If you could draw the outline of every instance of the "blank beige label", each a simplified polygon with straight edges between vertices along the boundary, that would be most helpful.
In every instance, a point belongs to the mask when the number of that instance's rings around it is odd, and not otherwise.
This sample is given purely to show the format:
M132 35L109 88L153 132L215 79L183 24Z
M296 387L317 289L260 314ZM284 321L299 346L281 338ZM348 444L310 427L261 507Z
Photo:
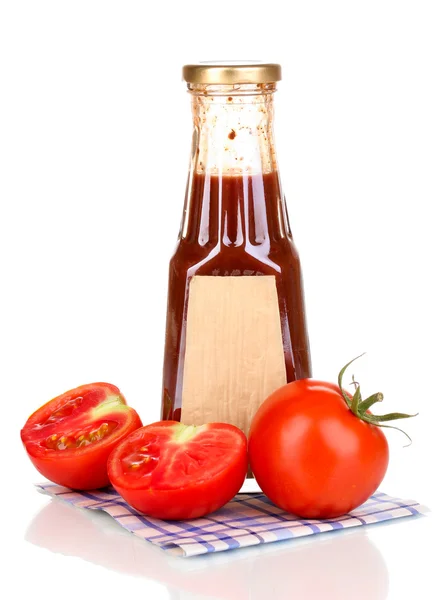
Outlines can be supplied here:
M277 290L274 276L242 276L236 277L196 276L191 279L188 307L181 421L185 423L198 425L210 422L226 422L238 426L247 434L253 417L260 405L270 393L286 383L286 376Z

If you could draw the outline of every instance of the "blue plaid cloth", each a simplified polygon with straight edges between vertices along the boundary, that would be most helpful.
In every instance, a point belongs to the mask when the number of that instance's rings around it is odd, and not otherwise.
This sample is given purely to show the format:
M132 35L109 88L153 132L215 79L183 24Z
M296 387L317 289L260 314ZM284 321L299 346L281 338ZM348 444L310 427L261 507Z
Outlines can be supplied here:
M341 529L376 523L397 518L428 513L427 508L414 501L395 498L379 492L370 497L367 502L348 514L330 520L299 519L277 507L262 493L239 494L221 509L203 518L181 521L166 521L149 517L130 507L116 491L111 487L100 490L75 492L71 489L49 483L36 485L48 494L59 497L71 504L78 507L105 511L126 529L138 536L159 546L170 553L186 557L291 539Z

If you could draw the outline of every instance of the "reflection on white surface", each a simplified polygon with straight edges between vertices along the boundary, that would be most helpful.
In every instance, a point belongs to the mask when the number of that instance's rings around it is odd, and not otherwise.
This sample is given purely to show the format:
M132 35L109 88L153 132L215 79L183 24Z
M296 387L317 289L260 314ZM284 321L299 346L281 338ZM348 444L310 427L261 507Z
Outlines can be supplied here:
M25 538L30 543L64 555L75 556L118 572L147 578L164 585L167 596L172 600L206 600L212 598L222 600L275 600L300 599L333 600L384 600L388 593L388 573L383 557L368 537L365 529L346 530L312 537L186 559L170 556L158 548L126 531L105 513L72 507L58 499L53 499L35 517L28 527Z

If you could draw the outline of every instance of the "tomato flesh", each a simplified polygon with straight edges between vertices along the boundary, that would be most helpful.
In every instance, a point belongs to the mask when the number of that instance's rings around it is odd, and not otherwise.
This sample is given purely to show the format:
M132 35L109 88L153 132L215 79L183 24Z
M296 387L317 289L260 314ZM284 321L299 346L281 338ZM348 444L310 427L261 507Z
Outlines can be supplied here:
M261 489L280 508L304 518L332 518L346 513L365 502L381 483L386 472L389 459L388 443L385 436L380 428L362 421L352 413L341 394L339 387L330 383L308 379L290 383L274 392L260 407L252 422L249 438L249 456L251 468Z
M76 432L67 435L63 433L53 434L40 442L45 447L49 449L62 451L71 448L80 448L104 439L110 435L118 426L118 422L110 421L108 422L103 422L100 424L92 425L87 429L83 428Z
M57 409L53 410L47 418L41 423L37 423L36 426L41 427L55 423L57 423L62 420L69 416L82 404L83 400L83 396L77 396L74 398L72 398L61 404ZM59 404L57 402L57 407Z
M117 387L106 383L94 383L78 387L49 401L30 416L21 432L21 438L29 457L39 472L53 482L75 489L91 489L103 487L109 484L106 465L108 457L113 448L129 434L143 425L136 411L127 405L125 399Z
M243 432L232 425L216 423L199 426L189 426L173 421L164 421L143 427L129 436L111 453L108 463L108 470L111 483L128 503L141 512L157 518L174 520L197 518L220 508L235 496L243 484L247 470L247 441Z

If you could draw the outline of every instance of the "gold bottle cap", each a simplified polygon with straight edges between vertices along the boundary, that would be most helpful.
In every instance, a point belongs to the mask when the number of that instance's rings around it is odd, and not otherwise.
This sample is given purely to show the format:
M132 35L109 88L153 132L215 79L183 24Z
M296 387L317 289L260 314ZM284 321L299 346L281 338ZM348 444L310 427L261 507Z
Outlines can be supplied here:
M198 84L252 84L270 83L281 80L281 65L274 63L265 63L258 61L211 61L192 64L188 64L183 67L183 78L187 83Z

